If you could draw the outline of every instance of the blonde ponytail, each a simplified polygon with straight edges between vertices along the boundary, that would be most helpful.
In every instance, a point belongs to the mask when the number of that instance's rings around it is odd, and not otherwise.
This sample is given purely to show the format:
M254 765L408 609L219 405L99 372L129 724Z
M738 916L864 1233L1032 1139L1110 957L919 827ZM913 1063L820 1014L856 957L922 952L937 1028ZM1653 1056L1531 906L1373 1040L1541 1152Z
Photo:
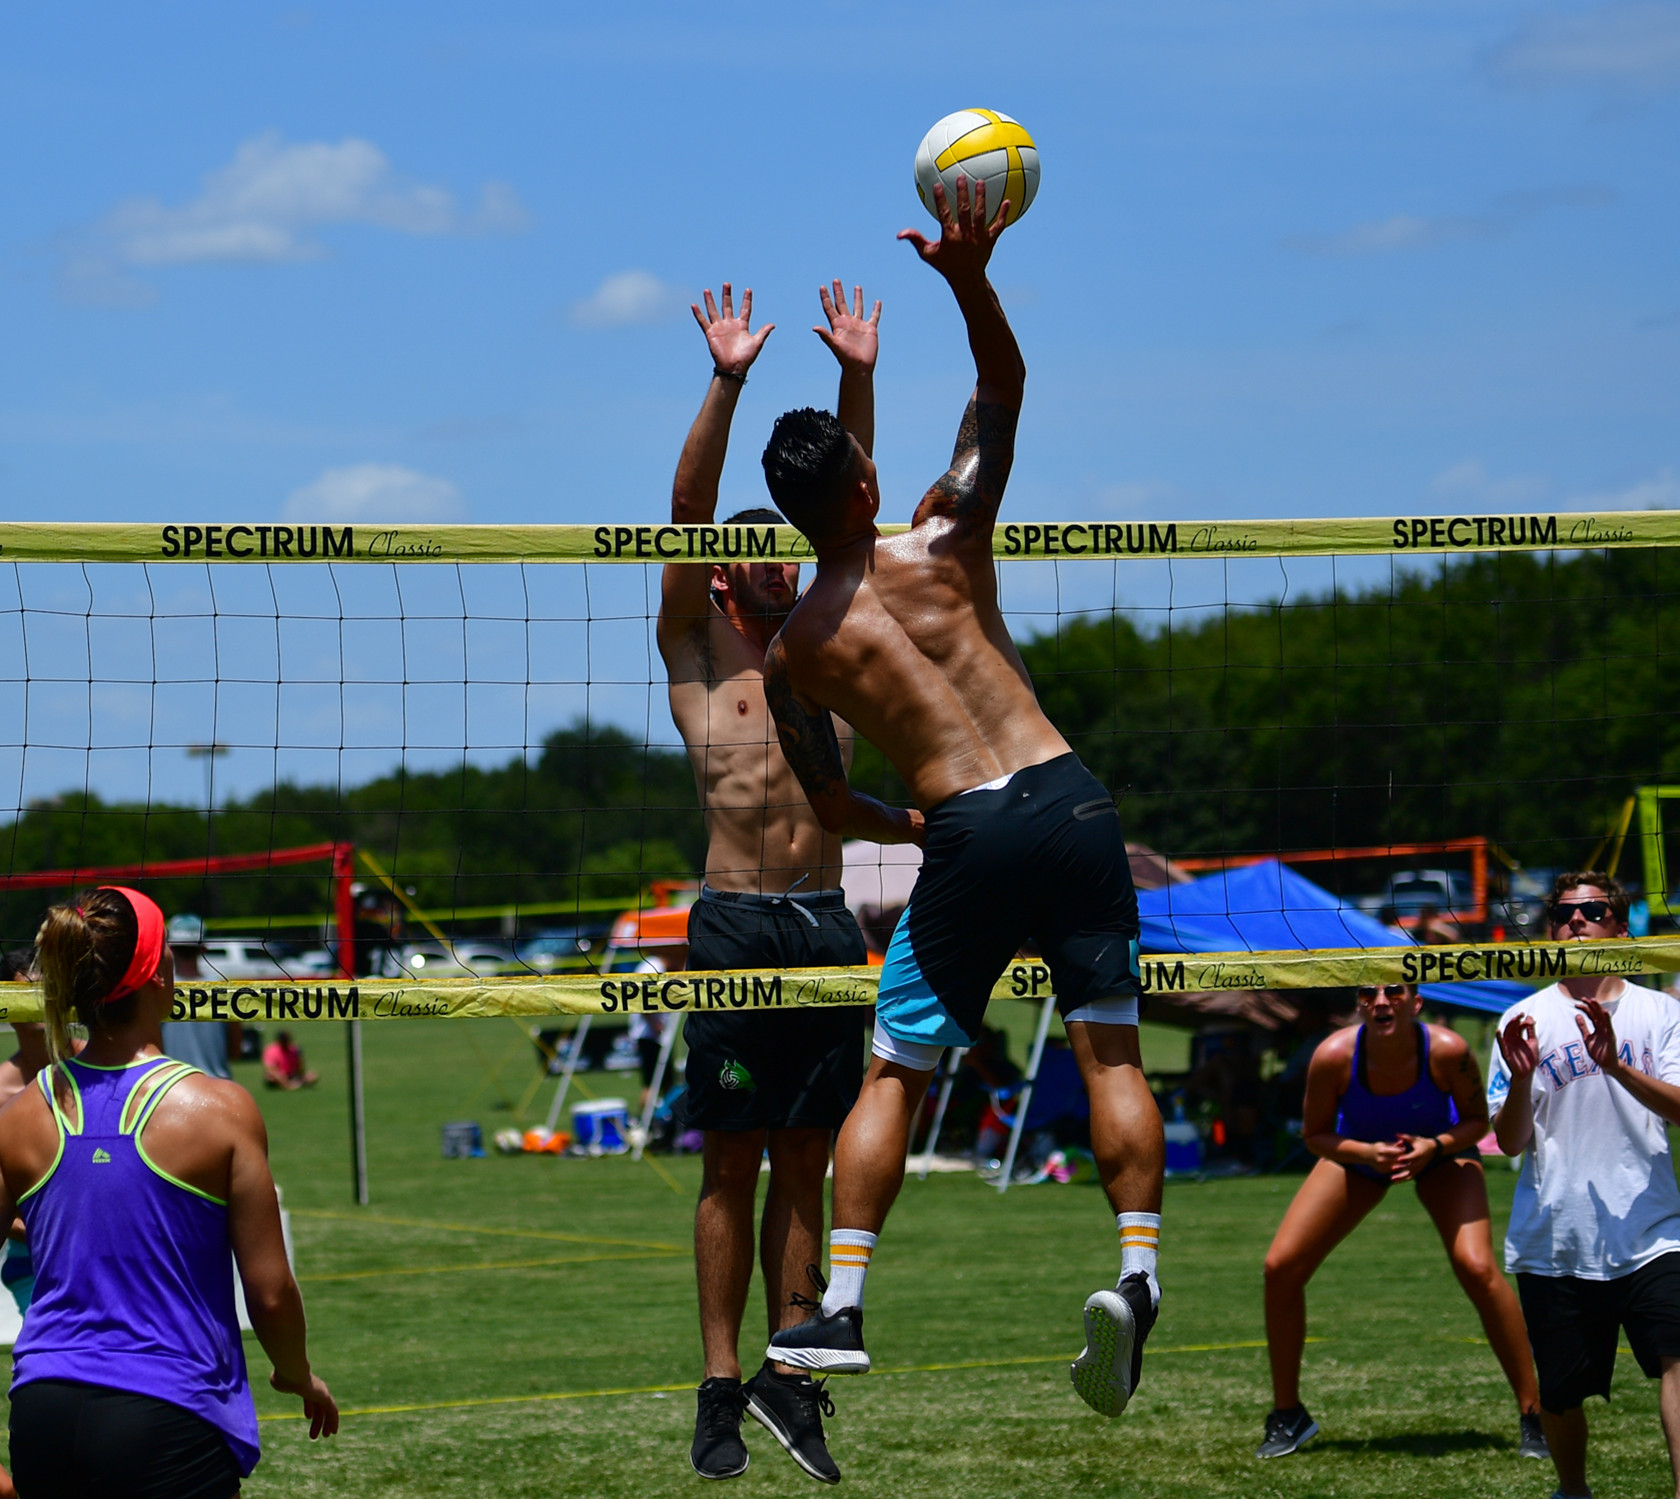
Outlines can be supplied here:
M138 937L138 924L128 899L108 888L88 891L78 901L49 907L36 939L36 966L42 986L49 1053L55 1063L76 1054L69 1027L74 1020L93 1032L109 1023L126 1021L135 1009L133 995L108 1006L103 1001L117 986L133 956Z

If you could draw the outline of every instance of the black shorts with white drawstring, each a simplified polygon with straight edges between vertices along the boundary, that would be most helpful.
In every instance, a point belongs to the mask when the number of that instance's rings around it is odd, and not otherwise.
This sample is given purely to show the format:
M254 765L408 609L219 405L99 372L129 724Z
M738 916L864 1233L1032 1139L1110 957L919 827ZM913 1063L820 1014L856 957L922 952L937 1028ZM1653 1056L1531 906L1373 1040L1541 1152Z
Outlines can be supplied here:
M743 1131L792 1128L838 1129L856 1099L862 1076L866 1006L815 1006L778 1010L724 1009L690 1012L684 1024L688 1053L685 1090L677 1109L685 1126L704 1131ZM863 937L839 890L774 897L707 889L688 913L690 971L851 967L868 961Z

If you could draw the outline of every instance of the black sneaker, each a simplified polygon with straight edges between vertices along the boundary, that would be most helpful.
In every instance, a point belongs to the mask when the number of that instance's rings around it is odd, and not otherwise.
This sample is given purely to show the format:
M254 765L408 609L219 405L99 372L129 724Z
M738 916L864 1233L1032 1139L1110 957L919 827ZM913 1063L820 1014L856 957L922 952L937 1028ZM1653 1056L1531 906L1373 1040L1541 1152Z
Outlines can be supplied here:
M1520 1421L1519 1457L1549 1460L1551 1455L1539 1412L1521 1414Z
M783 1329L772 1336L766 1355L768 1360L825 1374L868 1373L870 1360L863 1343L861 1307L845 1307L828 1317L822 1313L820 1299L816 1301L794 1292L790 1298L790 1304L807 1309L812 1313L805 1321L793 1327ZM815 1266L807 1266L807 1274L821 1293L826 1291L827 1283Z
M1124 1278L1117 1290L1099 1291L1087 1299L1084 1311L1086 1346L1069 1370L1076 1391L1085 1402L1105 1417L1117 1417L1125 1408L1140 1382L1143 1345L1158 1316L1144 1273L1136 1272Z
M1274 1410L1267 1415L1265 1426L1265 1439L1255 1454L1262 1459L1280 1457L1294 1453L1319 1434L1319 1427L1302 1404L1291 1410Z
M825 1483L838 1483L842 1475L826 1448L822 1417L834 1417L835 1407L825 1388L826 1381L814 1381L807 1375L781 1375L767 1362L744 1387L748 1412L773 1435L792 1459L810 1476Z
M749 1455L741 1439L740 1426L747 1397L740 1380L713 1376L698 1386L698 1406L694 1441L691 1450L691 1463L697 1474L706 1479L728 1479L745 1472L749 1463Z

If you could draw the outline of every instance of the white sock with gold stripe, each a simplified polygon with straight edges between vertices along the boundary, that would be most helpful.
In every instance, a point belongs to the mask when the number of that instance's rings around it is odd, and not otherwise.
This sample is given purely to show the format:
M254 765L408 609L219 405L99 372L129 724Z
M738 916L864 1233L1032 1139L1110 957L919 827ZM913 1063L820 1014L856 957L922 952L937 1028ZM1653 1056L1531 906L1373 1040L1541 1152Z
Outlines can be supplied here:
M1122 1250L1121 1279L1138 1272L1145 1274L1153 1302L1159 1304L1160 1288L1156 1276L1161 1218L1159 1213L1127 1212L1116 1215Z
M821 1303L822 1314L829 1317L844 1307L863 1307L864 1282L871 1256L878 1239L876 1234L852 1230L833 1230L830 1234L830 1281Z

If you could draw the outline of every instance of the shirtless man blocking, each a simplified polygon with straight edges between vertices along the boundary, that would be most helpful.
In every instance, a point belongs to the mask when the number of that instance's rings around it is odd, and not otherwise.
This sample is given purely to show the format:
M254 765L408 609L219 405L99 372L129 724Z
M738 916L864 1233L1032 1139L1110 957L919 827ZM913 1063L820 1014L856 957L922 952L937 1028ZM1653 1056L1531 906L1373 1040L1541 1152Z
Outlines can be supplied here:
M720 1011L689 1014L684 1119L704 1134L703 1179L694 1228L705 1379L700 1386L692 1465L704 1478L732 1478L749 1465L739 1426L749 1410L812 1477L834 1483L841 1477L824 1444L821 1412L833 1404L806 1372L768 1362L743 1386L737 1345L753 1264L753 1208L765 1146L772 1167L759 1242L772 1334L789 1319L790 1293L820 1252L829 1143L857 1096L862 1068L864 1009L855 1007L767 1013ZM850 966L866 962L865 944L841 892L841 839L820 826L777 745L763 696L764 651L795 602L799 567L778 560L666 566L656 636L668 673L671 711L690 755L708 831L706 881L689 917L689 968L700 970ZM714 366L709 388L683 449L673 486L671 519L681 525L713 522L732 418L743 384L773 325L750 331L751 290L736 317L726 282L720 314L708 289L703 313L695 308ZM877 312L864 319L860 291L849 314L837 283L821 295L830 327L820 331L841 364L839 410L865 452L872 444ZM880 842L909 836L910 815L880 807L859 829ZM782 523L773 511L751 510L730 517L730 523Z
M866 1372L861 1308L867 1263L902 1180L910 1126L944 1047L974 1045L993 985L1026 940L1035 938L1050 967L1069 1038L1090 1096L1093 1147L1121 1234L1121 1281L1085 1302L1086 1348L1071 1370L1077 1393L1103 1415L1118 1415L1137 1386L1142 1348L1160 1299L1155 1272L1164 1159L1163 1124L1142 1072L1138 1044L1137 903L1115 803L1045 717L998 607L991 538L1011 463L1025 374L1019 349L985 273L1004 215L986 221L983 191L960 182L955 214L938 191L941 239L931 244L909 229L902 234L949 284L964 316L979 381L960 428L950 468L921 498L908 533L885 540L875 528L880 494L869 450L827 412L791 411L779 419L763 459L770 495L816 551L816 578L765 656L765 688L785 753L825 829L851 826L859 816L830 714L843 718L892 760L925 815L925 861L881 973L871 1066L836 1148L830 1283L815 1314L772 1338L770 1357L821 1372Z

